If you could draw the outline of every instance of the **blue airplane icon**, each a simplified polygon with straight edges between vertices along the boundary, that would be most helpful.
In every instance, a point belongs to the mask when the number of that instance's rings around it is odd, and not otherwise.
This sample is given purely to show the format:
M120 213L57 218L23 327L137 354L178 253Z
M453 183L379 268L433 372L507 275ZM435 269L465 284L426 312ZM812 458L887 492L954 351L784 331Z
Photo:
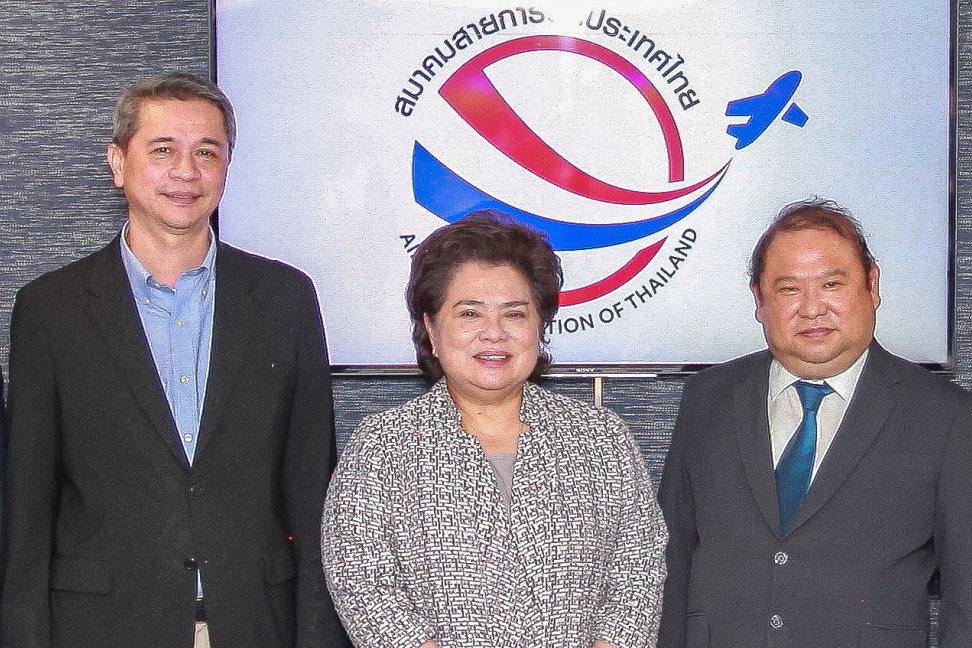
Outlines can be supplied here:
M727 116L749 117L746 123L727 126L727 133L737 139L735 148L739 150L751 144L767 130L793 96L803 78L801 72L794 70L780 76L761 94L729 102L726 111ZM782 120L800 127L804 126L809 118L797 104L793 102L782 116Z

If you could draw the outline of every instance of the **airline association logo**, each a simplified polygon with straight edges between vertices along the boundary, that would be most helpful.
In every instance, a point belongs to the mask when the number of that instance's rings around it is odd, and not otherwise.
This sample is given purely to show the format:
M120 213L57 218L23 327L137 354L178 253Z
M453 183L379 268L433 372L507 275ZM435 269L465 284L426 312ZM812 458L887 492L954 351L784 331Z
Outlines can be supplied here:
M534 28L545 23L545 16L533 8L502 11L461 27L425 58L396 99L396 112L411 117L437 73L448 77L438 87L438 96L480 137L484 146L492 146L524 171L556 188L604 207L619 206L616 222L582 222L574 216L524 209L508 198L504 200L467 179L418 140L413 144L411 176L415 202L445 221L453 222L476 210L497 208L524 224L544 231L557 252L603 254L605 249L622 246L629 250L616 266L594 280L576 286L565 263L565 287L560 298L561 307L580 306L576 315L557 320L549 333L571 333L609 323L642 306L673 279L698 238L698 231L678 224L712 197L730 170L732 158L719 161L699 177L686 177L686 152L678 120L702 101L692 86L682 55L672 57L650 36L603 11L590 13L583 22L584 36L541 33L510 38L502 32L519 25ZM518 57L535 52L554 52L567 57L585 57L635 89L657 123L663 143L666 184L649 191L616 185L584 170L542 138L507 101L488 76L488 70L497 63L516 64ZM738 118L717 136L735 138L736 151L751 145L778 119L802 127L809 117L791 100L802 79L799 70L780 75L764 92L727 103L725 116ZM652 216L635 220L621 216L625 206L652 206ZM454 70L451 61L464 49L480 50ZM590 302L607 297L607 304L595 309Z

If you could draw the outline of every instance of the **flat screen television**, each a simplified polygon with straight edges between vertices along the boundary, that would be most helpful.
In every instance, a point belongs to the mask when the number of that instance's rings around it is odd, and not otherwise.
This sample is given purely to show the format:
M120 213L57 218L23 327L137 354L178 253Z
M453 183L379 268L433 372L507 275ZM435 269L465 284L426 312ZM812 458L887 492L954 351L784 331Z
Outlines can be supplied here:
M219 216L220 237L231 244L294 264L314 278L322 305L332 363L352 370L415 365L404 293L412 250L433 230L476 209L492 206L546 232L562 260L566 279L559 314L548 332L556 363L581 370L677 370L721 362L765 346L748 285L747 261L756 239L783 204L813 196L833 199L859 218L882 271L877 338L892 351L928 366L949 368L951 353L954 181L954 6L943 0L812 0L801 3L754 3L738 0L619 2L590 6L560 1L523 8L482 2L375 0L217 0L215 6L217 81L236 106L240 134Z

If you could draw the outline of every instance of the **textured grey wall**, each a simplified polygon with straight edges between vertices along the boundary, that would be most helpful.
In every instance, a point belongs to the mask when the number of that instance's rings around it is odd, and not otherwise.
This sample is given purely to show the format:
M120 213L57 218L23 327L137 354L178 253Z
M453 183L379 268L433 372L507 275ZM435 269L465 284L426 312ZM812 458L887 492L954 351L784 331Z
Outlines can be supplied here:
M120 92L138 79L174 69L208 75L210 64L209 4L205 0L190 2L175 0L109 1L102 0L7 0L0 15L0 260L0 363L6 365L10 311L16 290L30 279L101 247L120 227L123 219L121 196L112 185L103 154L110 137L112 107Z
M25 282L101 246L114 235L122 223L122 200L111 184L103 154L110 132L110 111L118 92L144 76L177 70L208 74L211 64L210 3L206 0L83 0L8 0L0 17L0 293L0 365L7 363L9 314L15 292ZM955 337L955 378L966 387L972 385L972 141L972 129L968 128L972 66L969 28L972 24L972 0L959 1L959 38L957 274ZM658 474L674 419L683 378L665 377L654 380L608 380L605 389L605 404L621 413L630 423ZM364 414L383 409L421 392L425 386L418 378L385 378L339 377L334 385L341 441ZM592 396L590 384L581 380L556 381L553 388L588 399Z

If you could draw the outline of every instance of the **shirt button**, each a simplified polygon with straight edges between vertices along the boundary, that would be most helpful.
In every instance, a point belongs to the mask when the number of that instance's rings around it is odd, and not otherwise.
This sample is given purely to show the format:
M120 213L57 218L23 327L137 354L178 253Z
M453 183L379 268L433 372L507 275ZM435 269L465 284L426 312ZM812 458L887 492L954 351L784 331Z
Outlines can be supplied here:
M181 320L176 320L175 324L180 327L184 325L184 322Z
M143 304L151 304L151 299L147 298L144 298L143 302L145 303Z
M773 615L770 619L770 623L771 627L775 629L779 629L783 627L784 623L782 617L779 615Z
M789 558L787 553L780 551L774 555L774 560L775 564L781 566L787 563Z
M193 440L193 436L191 433L188 433L184 434L183 438L186 443L191 443Z
M180 382L183 384L185 384L189 382L189 377L185 375L183 375L182 377L181 375Z
M204 297L206 297L208 293L208 290L204 289L201 291L201 295Z

